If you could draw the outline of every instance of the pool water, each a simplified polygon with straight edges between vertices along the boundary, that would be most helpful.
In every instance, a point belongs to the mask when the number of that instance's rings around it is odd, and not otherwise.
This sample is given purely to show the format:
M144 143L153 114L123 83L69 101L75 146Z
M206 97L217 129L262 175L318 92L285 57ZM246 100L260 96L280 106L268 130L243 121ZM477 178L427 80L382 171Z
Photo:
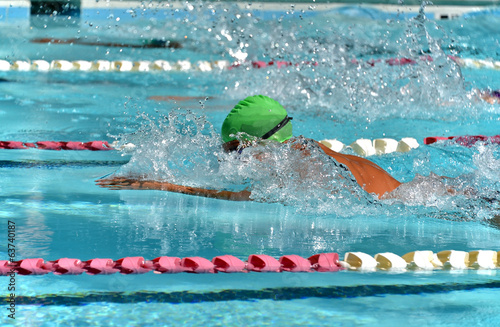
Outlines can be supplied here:
M278 257L291 253L306 257L324 252L406 253L417 250L500 250L500 228L491 220L500 214L500 145L480 142L469 148L449 142L423 145L424 136L497 135L500 131L500 104L489 104L477 97L475 90L500 90L500 69L460 67L448 55L476 60L500 61L498 9L493 8L439 23L416 14L400 15L357 6L328 10L296 11L285 5L281 11L253 11L232 6L196 3L166 17L161 8L143 9L143 14L118 20L107 13L84 18L67 28L57 24L27 26L22 22L3 22L0 31L0 60L137 60L242 61L240 66L230 70L152 72L0 71L0 141L104 141L135 144L136 152L82 151L0 150L0 215L7 231L7 220L16 222L16 258L42 258L48 261L66 257L84 259L141 256L149 260L161 256L198 256L209 258L229 253L243 260L256 252ZM346 326L427 325L498 325L498 270L438 270L397 273L344 271L336 273L160 274L92 276L54 276L16 276L16 323L32 326L145 325L277 325ZM266 146L272 156L265 161L254 160L252 150L236 160L220 150L219 128L228 111L241 99L252 94L266 94L279 100L293 118L294 134L318 140L335 138L347 144L359 139L416 137L421 146L409 152L368 157L402 182L416 181L413 188L401 191L401 200L376 200L361 189L319 152L312 151L313 163L305 163L288 147ZM95 180L110 174L160 179L191 186L233 189L252 188L254 202L231 202L149 190L112 190L96 187ZM41 37L126 42L165 38L182 41L182 49L148 49L70 44L36 44L28 41ZM468 195L440 196L434 174L455 178L446 183ZM283 60L298 64L284 68L255 69L249 61ZM392 67L383 60L402 57L413 58L416 64ZM190 96L194 99L161 101L150 98L161 96ZM305 180L297 177L297 167L313 172ZM3 325L13 322L5 312L1 317ZM7 259L7 232L1 251ZM1 292L7 297L7 277Z

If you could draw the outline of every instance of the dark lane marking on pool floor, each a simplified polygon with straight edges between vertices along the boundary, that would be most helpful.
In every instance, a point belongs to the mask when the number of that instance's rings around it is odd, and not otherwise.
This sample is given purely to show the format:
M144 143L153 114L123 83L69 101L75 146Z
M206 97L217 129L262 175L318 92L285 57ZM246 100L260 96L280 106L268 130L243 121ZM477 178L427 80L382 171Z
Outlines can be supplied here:
M206 292L196 293L191 291L169 292L153 292L149 291L129 292L100 292L85 294L69 294L59 295L55 294L34 296L16 296L16 305L68 306L79 306L102 302L127 304L134 303L164 303L177 304L234 301L249 301L266 300L283 301L312 298L336 299L393 295L412 295L446 293L456 291L469 291L477 289L500 289L500 281L490 281L484 283L464 284L452 283L417 285L369 285L347 286L311 287L294 287L268 288L260 290L226 290L215 292ZM7 306L9 297L2 297L2 304Z

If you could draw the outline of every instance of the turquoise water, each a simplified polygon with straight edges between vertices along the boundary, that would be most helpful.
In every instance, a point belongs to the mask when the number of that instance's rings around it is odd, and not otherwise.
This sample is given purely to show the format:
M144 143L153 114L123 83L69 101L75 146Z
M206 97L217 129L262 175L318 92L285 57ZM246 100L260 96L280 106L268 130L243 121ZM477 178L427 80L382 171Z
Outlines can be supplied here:
M31 142L42 140L132 142L138 146L135 153L75 151L0 150L0 218L16 222L17 258L90 258L142 256L149 260L161 256L215 256L229 253L243 259L256 252L276 256L296 254L306 257L316 253L359 251L371 254L393 252L400 255L417 250L500 250L500 230L489 222L500 210L498 203L500 156L498 145L480 144L467 148L446 142L424 147L423 137L474 134L494 135L500 132L500 106L476 99L473 90L500 89L499 70L466 68L455 65L446 55L475 59L499 60L497 10L437 23L420 17L406 18L355 7L300 16L300 12L250 15L232 6L209 15L203 5L186 9L182 19L160 20L138 17L128 20L99 16L81 20L76 28L53 26L31 28L20 23L3 23L0 33L0 60L158 60L234 60L246 55L246 60L282 60L319 63L284 69L255 69L245 66L226 71L198 72L101 73L95 72L0 72L0 140ZM17 276L16 322L31 326L144 325L233 325L240 324L333 325L415 325L498 324L498 271L469 270L400 273L343 271L338 273L280 274L153 275L69 276ZM424 176L413 190L405 191L403 201L376 201L342 176L321 154L312 153L323 168L309 165L332 178L297 179L292 168L305 165L288 149L267 148L274 157L264 164L246 156L246 161L230 161L219 149L218 131L226 113L244 96L263 92L280 100L293 118L294 134L321 140L336 138L347 144L359 138L415 137L422 146L409 152L369 157L400 181L409 182L418 174ZM95 180L110 173L143 175L200 187L251 187L256 201L247 203L229 202L155 191L106 190L95 186ZM139 49L57 44L32 44L28 40L43 37L133 41L166 37L183 42L183 49ZM449 183L457 189L471 191L469 196L439 196L430 173L457 178ZM370 60L404 57L419 59L422 54L433 56L433 63L418 60L414 66L365 65ZM202 98L184 101L155 101L150 96L190 96ZM7 239L0 250L7 259ZM3 313L2 322L11 322Z

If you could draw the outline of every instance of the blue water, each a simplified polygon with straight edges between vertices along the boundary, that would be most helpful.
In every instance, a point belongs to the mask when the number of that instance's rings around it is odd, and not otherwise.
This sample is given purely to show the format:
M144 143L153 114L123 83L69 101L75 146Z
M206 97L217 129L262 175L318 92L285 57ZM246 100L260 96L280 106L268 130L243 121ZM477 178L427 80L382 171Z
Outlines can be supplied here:
M306 65L285 69L254 69L246 67L220 72L97 73L93 72L0 72L0 140L31 142L42 140L132 142L138 146L136 153L74 151L0 150L0 218L16 222L17 258L104 258L176 256L201 256L207 258L229 253L245 260L252 253L263 253L277 257L291 253L307 257L317 253L359 251L371 254L391 252L401 255L414 250L500 250L500 229L489 221L500 212L498 201L500 157L499 145L479 144L469 148L447 143L424 146L423 137L474 134L494 135L500 132L500 104L488 104L475 97L473 90L500 89L500 70L457 67L446 55L476 59L500 60L496 10L448 21L436 21L385 14L368 8L319 12L301 17L299 13L264 14L258 11L251 17L235 7L217 11L204 21L205 5L186 10L184 17L165 21L149 19L155 13L119 21L107 15L83 18L69 29L51 25L31 28L24 23L3 22L0 31L0 60L157 60L232 60L244 53L247 60L288 60L294 62L318 62L317 66ZM427 325L498 324L498 270L389 273L383 272L362 273L345 271L332 274L215 274L76 276L17 276L16 322L30 326L147 325L333 325ZM248 156L247 161L231 162L219 149L218 131L226 114L242 97L261 93L276 97L294 118L294 134L319 140L336 138L347 144L359 138L415 137L422 146L410 152L369 157L396 178L406 183L423 174L418 191L407 190L402 201L376 201L354 184L350 184L319 153L312 154L323 167L307 166L333 178L297 179L292 169L304 165L288 148L267 147L274 157L264 165ZM156 191L109 190L96 187L95 180L110 173L142 175L200 187L251 187L256 201L246 203L222 201ZM137 49L96 46L29 43L32 38L47 37L134 41L165 37L183 41L184 49ZM441 196L430 186L432 173L457 178L449 183L459 190L471 191L469 196ZM362 62L398 57L418 58L425 53L436 60L402 67L381 63L370 66ZM155 101L149 96L199 96L207 100ZM0 249L7 259L7 239ZM0 287L6 296L7 280ZM3 312L2 323L11 322Z

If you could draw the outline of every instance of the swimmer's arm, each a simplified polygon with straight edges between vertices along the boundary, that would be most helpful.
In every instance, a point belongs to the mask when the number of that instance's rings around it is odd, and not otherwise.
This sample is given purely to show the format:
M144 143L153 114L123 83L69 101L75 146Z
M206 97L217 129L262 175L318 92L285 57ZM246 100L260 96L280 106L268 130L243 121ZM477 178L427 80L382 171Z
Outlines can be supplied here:
M147 180L142 180L120 177L114 177L109 179L103 179L97 180L97 184L101 187L117 190L120 189L155 190L159 190L199 196L211 198L238 201L251 201L250 196L252 192L245 190L237 192L212 190L178 185L166 182Z

